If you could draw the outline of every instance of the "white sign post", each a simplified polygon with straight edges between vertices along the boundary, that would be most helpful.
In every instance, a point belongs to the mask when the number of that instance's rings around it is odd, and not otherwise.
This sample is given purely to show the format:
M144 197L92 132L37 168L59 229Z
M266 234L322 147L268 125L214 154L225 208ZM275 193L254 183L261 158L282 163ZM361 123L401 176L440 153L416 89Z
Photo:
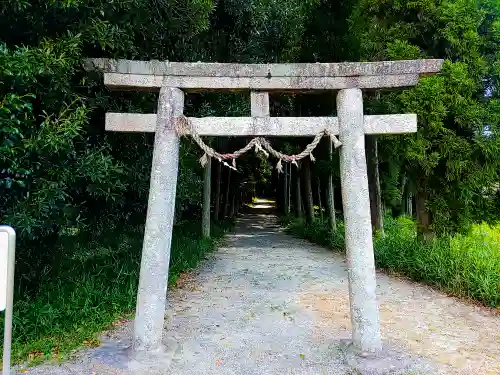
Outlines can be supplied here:
M11 344L12 338L13 299L14 285L15 251L15 243L16 235L14 229L9 226L0 226L0 311L5 310L4 348L3 353L3 375L10 375Z

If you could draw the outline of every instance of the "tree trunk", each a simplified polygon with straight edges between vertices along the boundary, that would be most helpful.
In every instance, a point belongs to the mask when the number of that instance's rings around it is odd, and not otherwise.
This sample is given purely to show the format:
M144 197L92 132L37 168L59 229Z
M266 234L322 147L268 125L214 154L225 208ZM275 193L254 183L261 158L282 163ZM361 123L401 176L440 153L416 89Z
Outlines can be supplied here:
M230 195L231 175L231 169L228 169L227 182L226 188L225 197L224 217L227 218L229 214L230 204Z
M407 198L406 200L407 194L407 179L406 174L403 173L402 175L401 186L401 204L402 208L401 210L404 215L406 215L408 214L407 209Z
M329 221L332 232L334 232L337 230L336 215L335 209L334 194L333 177L332 173L329 173L328 180L328 187L327 185L328 190L327 195L328 193L327 201L329 213ZM333 147L332 142L328 142L329 144L329 156L330 164L332 164L333 154Z
M215 197L214 216L215 220L219 220L220 216L221 193L221 187L222 169L222 165L219 161L219 163L217 163L217 173L216 184Z
M277 170L273 170L271 184L276 187L276 190L272 192L276 195L274 196L277 212L282 213L284 212L284 208L282 200L283 198L281 191L282 193L282 180L280 177L280 175Z
M433 239L434 235L430 228L431 222L431 216L426 206L427 197L427 193L417 188L416 202L417 226L419 237L426 241Z
M308 222L314 222L315 218L314 209L314 205L312 188L311 175L310 161L305 158L303 164L305 191L306 214L306 218Z
M378 144L376 136L366 136L366 148L367 152L366 154L368 169L368 174L369 190L372 225L374 232L379 231L384 235L383 220L383 215L381 193L379 170L378 149Z
M302 204L301 187L301 179L300 174L298 171L296 174L296 215L298 218L302 218L303 216Z
M210 237L211 211L211 161L212 158L209 158L206 167L205 165L204 178L204 196L203 205L202 228L202 233L204 237L208 238Z
M284 185L283 189L284 201L284 214L289 216L290 212L290 204L288 196L288 169L286 163L284 166L283 185Z
M408 179L405 174L403 178L401 190L402 190L402 204L403 210L405 215L412 217L413 215L413 200L412 195L410 191L410 184L408 183Z
M233 192L232 199L231 198L231 203L230 214L229 214L231 219L235 217L236 213L236 192Z
M318 202L319 210L320 214L320 218L323 223L324 218L323 215L323 210L321 192L321 180L318 176L317 178L317 184Z
M411 217L413 216L413 199L412 194L407 191L407 195L405 199L405 200L407 215Z
M290 215L291 207L291 193L292 175L292 167L291 163L288 163L288 172L289 170L288 177L288 184L287 182L288 189L287 193L288 207L287 206L288 210L287 215Z

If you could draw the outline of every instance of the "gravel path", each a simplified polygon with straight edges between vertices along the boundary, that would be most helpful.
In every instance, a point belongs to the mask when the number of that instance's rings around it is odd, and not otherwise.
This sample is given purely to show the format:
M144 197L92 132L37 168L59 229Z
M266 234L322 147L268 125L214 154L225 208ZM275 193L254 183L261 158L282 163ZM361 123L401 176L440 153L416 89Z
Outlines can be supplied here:
M323 374L342 375L353 374L346 365L339 340L349 338L350 332L347 275L346 266L342 256L287 235L275 224L275 217L253 214L239 220L235 234L228 236L225 245L215 253L196 271L183 275L178 288L170 293L165 323L165 341L168 351L153 358L142 358L143 362L150 362L149 368L141 368L138 362L127 361L131 322L105 336L105 346L81 353L71 362L61 365L49 365L28 369L28 374L39 375L109 374L180 375L220 374L224 375L285 374ZM410 361L418 371L401 373L484 375L500 373L500 317L487 309L465 303L415 283L378 273L378 288L383 338L388 348L393 348L397 361Z

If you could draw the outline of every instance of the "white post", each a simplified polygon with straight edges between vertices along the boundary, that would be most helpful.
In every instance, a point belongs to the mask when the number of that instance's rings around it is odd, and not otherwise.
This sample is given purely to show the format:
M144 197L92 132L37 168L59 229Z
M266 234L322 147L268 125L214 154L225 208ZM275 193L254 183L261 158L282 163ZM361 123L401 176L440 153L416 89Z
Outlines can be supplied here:
M134 339L133 346L135 351L152 351L160 349L163 331L171 245L176 193L179 155L179 138L174 127L175 117L182 115L184 104L184 93L177 88L163 87L160 92L159 98L149 197L141 263L134 332Z
M202 228L202 233L204 237L208 238L210 237L211 215L211 164L211 159L209 156L208 162L204 169L204 196L203 205Z
M340 163L342 196L345 222L345 236L348 271L351 319L353 331L352 335L354 347L360 351L373 353L381 350L382 345L381 341L379 312L376 295L376 280L371 221L366 159L365 154L365 141L362 93L360 89L344 89L339 92L337 99L337 108L342 146L340 150Z
M13 228L9 226L0 226L0 260L2 261L0 265L0 311L5 309L4 330L3 365L3 375L11 375L11 354L12 334L13 312L14 281L15 263L15 250L16 234Z

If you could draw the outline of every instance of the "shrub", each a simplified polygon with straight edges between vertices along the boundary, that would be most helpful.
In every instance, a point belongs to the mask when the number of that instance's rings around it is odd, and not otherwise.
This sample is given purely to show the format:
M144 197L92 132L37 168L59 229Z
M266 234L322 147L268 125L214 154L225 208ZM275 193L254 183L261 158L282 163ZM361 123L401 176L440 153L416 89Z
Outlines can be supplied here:
M14 310L14 327L12 357L16 363L28 359L37 361L60 356L83 344L90 345L97 343L96 338L99 333L121 318L132 316L134 312L139 274L144 226L142 217L141 224L111 225L108 221L103 225L97 225L90 231L85 231L65 238L55 245L56 252L50 264L45 264L44 275L36 289L30 293L16 290ZM202 239L199 223L192 221L187 221L175 227L173 234L169 283L174 284L181 273L196 266L205 255L215 247L217 241L230 226L230 222L212 226L212 239ZM0 318L0 337L3 336L3 314ZM0 341L0 354L2 346Z

